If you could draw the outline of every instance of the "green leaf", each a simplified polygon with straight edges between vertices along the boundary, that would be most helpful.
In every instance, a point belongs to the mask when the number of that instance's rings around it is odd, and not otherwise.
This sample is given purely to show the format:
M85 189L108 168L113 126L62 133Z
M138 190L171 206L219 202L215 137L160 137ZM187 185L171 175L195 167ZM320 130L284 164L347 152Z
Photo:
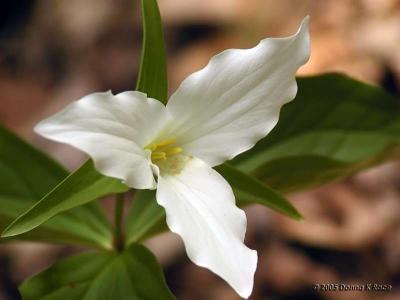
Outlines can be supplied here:
M142 7L143 31L142 56L136 89L145 93L150 97L158 100L165 104L167 101L168 88L167 73L166 52L164 43L162 25L158 6L156 0L141 0Z
M381 88L365 84L345 76L336 73L298 79L299 92L295 100L283 107L278 124L270 134L249 151L234 159L231 163L244 172L253 174L273 188L283 192L300 190L318 185L350 175L362 170L389 160L398 159L400 155L400 103Z
M19 217L2 232L2 237L14 236L28 231L38 226L57 214L68 210L75 207L80 206L99 198L112 193L119 193L127 191L128 187L116 179L103 176L96 171L91 160L89 160L76 171L66 178L24 214Z
M43 153L33 147L2 126L0 126L0 195L10 195L23 196L29 198L40 198L58 183L68 175L67 171Z
M2 238L0 242L5 242L16 239L21 240L35 241L57 243L81 245L99 248L111 248L112 236L110 226L103 213L100 211L98 206L90 204L85 206L74 209L66 213L60 215L46 222L41 226L21 235L14 237ZM16 197L0 196L0 201L2 209L0 213L0 227L3 228L19 215L31 207L35 202L29 199Z
M3 228L19 215L30 208L38 200L68 175L67 171L47 156L24 141L0 125L0 228ZM69 243L84 245L107 247L111 240L111 231L110 226L98 205L92 204L72 210L53 219L34 231L18 236L18 239L38 241ZM10 239L0 239L1 243Z
M63 260L33 278L29 279L20 286L20 290L23 300L63 300L67 299L82 300L108 300L163 299L167 300L175 298L169 290L166 284L160 267L152 253L141 245L135 244L122 253L110 252L86 253Z
M296 209L292 206L288 200L267 186L262 182L246 174L227 164L223 164L215 168L229 183L233 189L234 193L239 205L243 205L251 203L257 203L269 207L274 210L285 215L297 220L303 219Z
M126 236L127 244L144 240L148 237L160 232L166 230L165 217L165 212L163 208L157 204L155 196L155 191L151 190L141 190L137 191L132 205L128 213L126 224Z

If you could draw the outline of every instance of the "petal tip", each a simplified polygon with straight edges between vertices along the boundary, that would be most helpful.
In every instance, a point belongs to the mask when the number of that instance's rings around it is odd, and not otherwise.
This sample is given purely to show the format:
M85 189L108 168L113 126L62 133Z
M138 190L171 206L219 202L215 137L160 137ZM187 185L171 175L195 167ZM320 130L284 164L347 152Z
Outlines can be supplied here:
M295 37L300 39L303 40L303 54L304 60L303 58L302 64L304 64L309 60L310 56L311 49L310 44L310 35L309 30L310 16L308 15L306 16L305 16L301 23L300 27L298 31L294 36Z
M244 285L240 287L235 289L239 296L245 299L248 299L252 293L254 284L254 278L257 266L258 260L258 254L256 250L249 249L250 251L249 270L250 270L249 274L251 274L250 280L247 281Z
M307 34L307 36L309 35L308 33L309 31L310 17L308 14L307 16L305 16L301 22L300 26L297 32L294 36L302 35Z
M42 127L41 123L43 122L40 122L38 123L34 126L33 131L37 134L41 135L41 125Z
M308 26L310 21L310 17L311 16L307 15L303 18L301 25L302 26Z
M37 134L43 137L45 137L45 133L46 123L47 119L45 119L41 121L34 126L33 131Z

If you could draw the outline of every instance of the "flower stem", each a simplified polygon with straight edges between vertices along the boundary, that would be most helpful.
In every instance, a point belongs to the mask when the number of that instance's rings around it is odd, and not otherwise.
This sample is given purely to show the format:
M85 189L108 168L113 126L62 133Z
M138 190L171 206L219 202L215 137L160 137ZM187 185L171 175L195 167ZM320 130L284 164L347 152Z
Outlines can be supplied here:
M124 193L119 193L121 194L116 194L115 204L114 217L115 226L114 229L114 248L119 252L123 251L125 244L124 237L122 229L123 214L124 204Z

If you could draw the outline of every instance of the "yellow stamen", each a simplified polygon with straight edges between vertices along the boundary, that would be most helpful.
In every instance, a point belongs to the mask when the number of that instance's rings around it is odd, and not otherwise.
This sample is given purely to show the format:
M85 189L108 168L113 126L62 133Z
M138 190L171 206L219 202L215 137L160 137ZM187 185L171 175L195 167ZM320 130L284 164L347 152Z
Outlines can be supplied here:
M166 139L159 142L153 143L147 146L146 149L148 149L152 151L157 150L155 149L170 145L176 142L176 139L174 138L169 138L171 139Z
M167 156L170 155L178 154L182 152L184 150L180 147L171 147L173 148L169 148L165 150L165 152Z
M160 140L162 141L152 143L144 148L151 151L151 159L153 162L158 161L158 162L162 161L166 161L170 157L180 153L184 150L180 147L175 146L176 140L175 138L168 138L170 139Z
M152 161L162 160L166 160L167 156L168 155L164 152L153 152L152 151L151 156Z

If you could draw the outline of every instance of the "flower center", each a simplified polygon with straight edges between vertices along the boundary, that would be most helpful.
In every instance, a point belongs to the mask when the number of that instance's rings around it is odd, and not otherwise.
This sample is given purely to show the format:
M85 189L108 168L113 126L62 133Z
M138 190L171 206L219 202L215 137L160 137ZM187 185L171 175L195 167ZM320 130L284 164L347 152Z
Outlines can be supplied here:
M167 160L168 157L181 153L184 150L180 147L175 146L176 140L177 139L171 138L170 139L166 139L159 142L152 143L144 148L147 149L151 151L151 159L153 163L155 163L159 161Z
M183 150L182 148L176 145L176 139L174 138L167 139L152 143L144 148L151 151L151 161L159 167L161 173L166 173L175 175L181 172L185 164L191 157L182 154Z

